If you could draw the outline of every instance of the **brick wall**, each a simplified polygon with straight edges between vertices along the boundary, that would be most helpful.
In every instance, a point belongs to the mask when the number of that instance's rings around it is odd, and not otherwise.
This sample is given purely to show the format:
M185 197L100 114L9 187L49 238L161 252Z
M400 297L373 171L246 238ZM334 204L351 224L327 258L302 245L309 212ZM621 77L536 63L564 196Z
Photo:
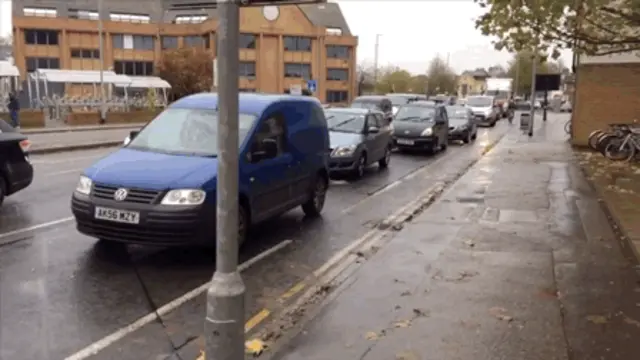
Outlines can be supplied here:
M576 88L576 96L572 126L573 130L572 143L578 146L586 146L589 134L594 130L606 128L607 124L618 123L629 123L636 119L640 120L640 63L634 64L594 64L580 65L577 71Z

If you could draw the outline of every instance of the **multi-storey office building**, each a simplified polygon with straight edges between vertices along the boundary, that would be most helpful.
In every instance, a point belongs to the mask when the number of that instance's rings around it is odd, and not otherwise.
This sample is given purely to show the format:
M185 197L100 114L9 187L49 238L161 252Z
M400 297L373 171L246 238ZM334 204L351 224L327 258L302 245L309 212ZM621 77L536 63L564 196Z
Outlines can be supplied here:
M216 54L216 31L218 24L216 9L207 9L208 2L195 0L104 0L102 14L98 14L98 0L13 0L13 33L15 62L23 77L38 68L48 68L78 70L96 70L100 69L99 52L98 18L103 20L105 70L111 69L120 74L140 76L153 75L155 65L165 51L182 47L202 47ZM241 33L239 54L241 63L239 85L242 90L281 93L293 86L299 85L306 89L307 80L316 80L317 88L315 94L325 103L347 103L353 98L356 84L356 55L357 38L352 35L337 3L297 5L241 8Z

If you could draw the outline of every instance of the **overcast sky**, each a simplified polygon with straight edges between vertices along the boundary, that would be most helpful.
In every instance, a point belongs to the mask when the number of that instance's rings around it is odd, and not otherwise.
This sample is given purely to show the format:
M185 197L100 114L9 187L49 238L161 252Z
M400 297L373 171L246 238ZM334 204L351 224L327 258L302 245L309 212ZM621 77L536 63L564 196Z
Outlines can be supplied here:
M332 0L339 3L353 33L359 37L359 44L357 53L358 61L373 64L376 34L380 34L379 60L380 66L391 64L404 68L415 74L426 72L430 60L438 54L449 61L452 68L458 72L479 67L487 67L497 64L505 65L511 57L508 53L495 51L491 44L491 39L483 36L474 27L474 18L481 14L481 8L471 0L397 0L393 1L381 0ZM11 0L0 0L0 32L4 35L11 33ZM571 63L570 52L564 52L563 59L566 65Z

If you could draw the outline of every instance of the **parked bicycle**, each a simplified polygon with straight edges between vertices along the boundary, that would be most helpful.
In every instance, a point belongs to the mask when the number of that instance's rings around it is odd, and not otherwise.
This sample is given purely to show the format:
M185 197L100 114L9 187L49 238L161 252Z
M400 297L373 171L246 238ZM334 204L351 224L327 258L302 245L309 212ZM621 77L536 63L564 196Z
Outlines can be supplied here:
M604 154L608 159L616 161L631 161L636 159L636 155L640 152L640 128L627 128L624 132L626 133L621 143L611 142L607 145L604 151Z
M596 130L591 133L588 138L588 146L592 149L599 152L605 156L605 150L610 144L617 145L621 145L630 128L639 126L635 122L631 124L610 124L607 129Z

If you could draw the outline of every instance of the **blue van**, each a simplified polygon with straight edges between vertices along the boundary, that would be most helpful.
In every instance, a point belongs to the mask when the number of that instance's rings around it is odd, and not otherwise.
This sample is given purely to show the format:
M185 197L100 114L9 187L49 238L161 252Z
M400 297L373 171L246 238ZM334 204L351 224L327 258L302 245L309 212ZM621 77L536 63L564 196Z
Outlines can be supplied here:
M100 160L84 171L72 196L71 206L79 232L99 239L106 244L133 244L166 246L192 244L215 245L215 229L217 162L218 96L212 92L188 96L176 101L138 132L132 132L131 138L124 147ZM323 208L329 183L328 170L329 135L323 110L319 101L311 97L241 93L239 97L239 243L245 242L249 226L288 211L300 205L307 216L318 216Z

